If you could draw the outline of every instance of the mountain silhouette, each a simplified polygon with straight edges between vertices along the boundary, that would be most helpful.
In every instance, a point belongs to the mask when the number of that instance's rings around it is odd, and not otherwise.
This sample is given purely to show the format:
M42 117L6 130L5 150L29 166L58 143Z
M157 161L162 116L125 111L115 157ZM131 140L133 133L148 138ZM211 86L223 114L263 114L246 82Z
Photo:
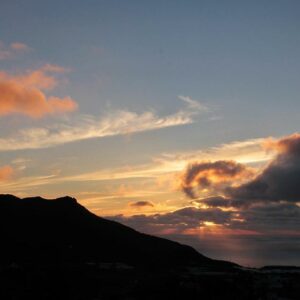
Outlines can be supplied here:
M0 234L1 238L0 261L9 263L14 262L103 262L120 262L136 266L173 266L196 265L225 268L235 266L228 262L213 260L202 255L192 248L169 240L140 233L122 224L96 216L78 203L75 198L67 197L60 198L53 200L48 200L38 197L20 199L12 195L0 195Z
M261 299L299 299L300 287L299 288L300 273L299 268L267 267L260 269L247 269L229 262L210 259L202 255L192 248L169 240L140 233L119 223L96 216L78 203L75 198L67 197L49 200L38 197L21 199L11 195L0 195L0 299L63 300L94 300L131 299L135 300L186 299L242 299L246 300Z

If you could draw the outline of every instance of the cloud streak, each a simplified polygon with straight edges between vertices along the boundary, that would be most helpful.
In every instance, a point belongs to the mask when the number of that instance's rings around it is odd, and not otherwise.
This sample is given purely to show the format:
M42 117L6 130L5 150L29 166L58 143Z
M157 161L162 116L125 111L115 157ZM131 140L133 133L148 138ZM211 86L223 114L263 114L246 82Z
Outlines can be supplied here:
M188 153L174 154L170 153L154 158L152 162L146 164L120 167L118 168L102 169L80 174L76 174L68 176L51 178L50 181L66 181L73 182L96 181L121 180L137 178L150 178L157 181L160 185L160 189L162 189L162 184L166 188L165 184L171 184L172 191L177 190L180 186L182 176L181 178L182 171L189 162L189 158L202 157L212 160L216 159L217 157L228 158L233 158L240 153L236 149L239 149L248 157L250 162L256 161L255 160L257 156L259 161L264 157L268 160L271 155L267 156L264 155L265 150L262 149L261 144L264 139L254 139L256 140L234 142L230 144L223 145L202 151L196 151L192 153ZM12 145L8 144L6 148L11 149ZM3 142L2 148L4 147L7 142ZM236 159L240 159L238 155ZM32 144L27 147L33 146ZM179 182L173 182L177 180Z
M173 114L161 117L152 112L139 113L122 110L112 112L102 117L98 118L91 116L83 116L78 120L72 121L68 123L47 127L32 128L21 130L13 137L0 138L0 151L5 151L27 149L33 149L46 148L68 143L78 141L95 138L102 138L111 136L124 135L135 133L142 132L164 128L190 124L194 122L194 117L201 112L200 107L198 110L188 104L184 108ZM63 110L63 103L69 103L66 98L62 103L63 99L52 99L52 102L58 109ZM44 85L51 84L42 82ZM58 103L62 104L61 108ZM0 112L1 115L1 107Z
M266 151L267 149L265 143L267 138L258 138L241 141L235 141L230 143L222 144L218 146L202 150L195 150L182 152L178 152L164 153L159 157L158 156L156 160L162 163L167 164L173 164L173 166L176 161L178 171L183 169L189 163L195 161L216 161L221 159L224 160L233 160L239 163L250 164L259 164L267 161L273 158L275 154L270 151Z

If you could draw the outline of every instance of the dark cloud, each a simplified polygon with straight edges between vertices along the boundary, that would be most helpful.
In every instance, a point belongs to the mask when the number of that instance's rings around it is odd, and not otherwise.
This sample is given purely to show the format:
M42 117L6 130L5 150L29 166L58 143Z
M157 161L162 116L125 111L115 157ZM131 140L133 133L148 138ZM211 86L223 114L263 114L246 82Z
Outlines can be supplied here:
M275 232L285 234L289 234L293 235L298 233L300 238L300 207L292 203L265 203L253 206L246 209L238 211L240 216L245 222L236 225L233 221L231 225L233 229L237 227L241 229L248 228L255 230L264 232L273 233Z
M291 235L298 234L300 237L300 207L292 203L264 203L246 209L234 210L229 209L223 210L217 207L202 208L190 207L186 207L169 213L165 213L148 215L135 215L127 217L122 215L112 216L110 218L126 224L144 232L158 234L166 229L173 229L173 232L182 233L187 229L197 229L206 226L206 222L210 222L219 225L226 229L251 231L262 234L265 233L284 232ZM217 201L222 201L222 198L207 198L212 202Z
M234 261L245 265L260 266L266 264L294 264L299 265L300 237L300 207L292 203L264 203L244 210L226 211L216 208L204 208L187 207L170 213L150 215L138 215L127 217L121 215L110 218L143 232L157 235L190 245L197 249L200 252L211 257ZM215 227L207 226L204 222L212 222L218 225ZM207 198L212 202L222 200L217 198ZM201 230L207 228L207 232Z
M222 196L216 196L212 197L209 197L194 201L194 203L203 204L204 204L211 207L226 207L231 206L231 199L226 198Z
M175 232L181 232L187 229L195 229L201 226L205 226L205 222L213 222L214 224L218 224L223 225L230 221L232 215L232 211L224 211L218 208L201 209L194 207L186 207L172 212L163 214L143 215L136 215L128 217L121 215L115 216L111 216L110 218L147 233L158 234L167 230L171 230Z
M253 173L246 166L236 162L231 161L219 160L221 161L209 162L195 162L190 164L187 168L182 178L182 182L181 184L183 192L189 197L193 199L197 198L195 187L199 189L207 189L213 186L216 190L216 186L235 180L235 181L245 177L247 178Z
M295 134L273 143L272 147L276 149L279 152L272 162L264 169L262 173L252 180L238 187L232 188L233 187L227 188L226 194L234 199L251 202L266 201L277 201L300 202L300 134Z
M154 207L154 204L152 202L148 201L138 201L136 202L132 202L128 204L132 207L142 208L145 207Z
M191 225L195 224L196 227L203 224L203 222L212 222L216 224L224 224L229 221L232 214L230 211L224 211L218 208L201 209L193 207L187 207L174 211L176 212L169 213L160 218L162 220L172 221L175 225L179 221L183 220L185 224Z

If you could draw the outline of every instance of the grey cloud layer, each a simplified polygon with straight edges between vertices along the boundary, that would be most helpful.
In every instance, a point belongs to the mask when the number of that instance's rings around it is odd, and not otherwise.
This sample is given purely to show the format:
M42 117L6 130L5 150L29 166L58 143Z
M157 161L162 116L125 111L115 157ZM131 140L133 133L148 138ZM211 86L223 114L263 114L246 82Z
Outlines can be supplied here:
M213 222L216 224L224 224L231 220L230 219L233 213L229 211L225 212L218 208L212 208L204 210L193 207L185 207L187 208L180 209L173 212L163 214L145 215L136 215L129 217L125 217L121 215L109 217L115 220L122 222L128 225L138 229L144 232L153 233L160 233L160 230L171 229L179 233L187 229L193 229L198 228L206 222Z

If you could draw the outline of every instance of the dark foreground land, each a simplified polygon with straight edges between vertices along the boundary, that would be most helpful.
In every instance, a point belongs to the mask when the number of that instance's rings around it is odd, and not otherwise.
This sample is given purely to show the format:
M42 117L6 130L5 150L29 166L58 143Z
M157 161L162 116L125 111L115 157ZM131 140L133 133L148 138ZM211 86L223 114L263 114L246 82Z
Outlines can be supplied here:
M114 264L104 263L96 264L88 263L86 264L77 264L23 265L12 264L1 268L0 275L1 286L0 291L0 299L35 299L39 300L48 299L71 299L76 300L95 299L238 299L299 299L300 291L300 270L280 271L244 270L237 270L233 272L225 272L209 270L203 270L195 267L191 269L148 269L132 268L123 264Z
M0 195L0 299L62 299L66 300L113 299L257 299L300 299L300 269L289 267L267 267L260 269L246 269L230 262L214 260L200 254L190 247L171 241L143 234L121 224L95 216L77 203L75 199L67 197L49 201L41 198L20 199L10 195Z

